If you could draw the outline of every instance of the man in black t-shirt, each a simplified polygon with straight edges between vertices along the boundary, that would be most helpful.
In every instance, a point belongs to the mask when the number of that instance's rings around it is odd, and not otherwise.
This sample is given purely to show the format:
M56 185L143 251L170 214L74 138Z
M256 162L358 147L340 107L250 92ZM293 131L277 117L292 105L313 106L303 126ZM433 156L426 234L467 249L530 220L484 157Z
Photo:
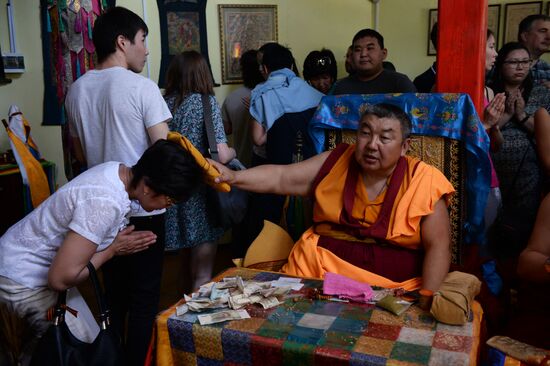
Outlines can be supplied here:
M356 34L353 39L351 61L355 73L338 81L335 86L333 95L346 94L366 94L389 93L397 93L416 92L415 86L406 75L393 71L383 69L383 62L386 58L388 50L384 48L384 41L382 35L376 31L371 29L363 29Z

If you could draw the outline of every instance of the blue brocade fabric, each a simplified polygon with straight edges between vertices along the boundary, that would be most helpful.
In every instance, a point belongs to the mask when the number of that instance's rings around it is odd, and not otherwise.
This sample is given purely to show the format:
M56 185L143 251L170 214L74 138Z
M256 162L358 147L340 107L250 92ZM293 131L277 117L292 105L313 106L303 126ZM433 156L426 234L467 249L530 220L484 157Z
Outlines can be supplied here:
M324 96L310 124L309 131L315 145L317 152L323 151L325 144L325 129L343 129L356 130L360 117L368 105L373 105L381 103L388 103L396 105L403 109L412 119L412 134L446 137L464 142L466 149L466 183L467 209L464 238L466 243L478 243L482 242L484 230L484 212L490 187L491 171L488 155L489 145L489 139L481 123L472 100L467 94L439 93L424 94L420 93L404 93L398 94L352 95Z

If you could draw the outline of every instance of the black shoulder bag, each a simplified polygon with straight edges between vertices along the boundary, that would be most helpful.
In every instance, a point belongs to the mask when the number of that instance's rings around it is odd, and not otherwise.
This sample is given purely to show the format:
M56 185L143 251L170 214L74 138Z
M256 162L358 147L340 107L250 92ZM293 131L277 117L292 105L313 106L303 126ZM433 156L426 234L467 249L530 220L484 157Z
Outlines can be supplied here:
M223 228L228 229L242 221L246 213L248 202L248 192L239 189L235 187L231 187L231 192L216 192L216 199L219 205L220 220ZM203 107L205 129L206 129L210 155L213 160L219 162L219 158L216 141L214 127L212 119L212 112L208 94L201 95ZM247 168L236 158L224 165L233 170L244 170Z
M110 323L109 313L103 293L99 283L95 269L92 263L88 263L89 277L92 282L100 311L99 319L100 323L100 332L92 344L81 341L72 335L65 321L66 303L66 291L60 291L55 309L53 323L39 341L32 357L30 366L112 366L124 364L122 347L120 337Z

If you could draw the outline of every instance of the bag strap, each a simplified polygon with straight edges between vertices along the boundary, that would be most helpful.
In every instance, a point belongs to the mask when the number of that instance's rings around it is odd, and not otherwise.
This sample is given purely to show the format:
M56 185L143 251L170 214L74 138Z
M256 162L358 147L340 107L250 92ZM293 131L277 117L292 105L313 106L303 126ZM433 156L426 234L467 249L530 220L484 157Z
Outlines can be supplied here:
M216 141L214 128L212 118L212 111L209 98L209 95L203 94L202 93L201 98L203 107L204 121L209 147L209 151L211 156L213 160L219 162L219 157L217 149L217 145Z
M96 295L96 299L100 312L99 319L100 317L100 326L102 330L107 329L107 327L110 323L110 311L106 304L105 296L102 289L97 276L96 270L94 266L91 262L88 262L87 266L89 273L89 277L92 283Z

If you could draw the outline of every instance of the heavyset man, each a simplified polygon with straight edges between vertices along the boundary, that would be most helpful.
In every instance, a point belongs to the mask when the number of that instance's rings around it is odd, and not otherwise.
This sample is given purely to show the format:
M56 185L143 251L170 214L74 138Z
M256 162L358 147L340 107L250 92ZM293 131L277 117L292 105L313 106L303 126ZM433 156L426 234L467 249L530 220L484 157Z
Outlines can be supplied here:
M294 247L282 271L294 275L322 278L326 272L335 272L375 285L387 287L422 288L429 291L437 291L449 269L450 261L450 228L446 202L448 195L454 192L453 187L439 170L405 154L409 146L410 120L400 108L389 104L381 104L368 108L360 122L355 145L339 145L333 152L325 152L300 163L289 165L266 165L235 173L218 164L215 165L222 174L218 179L243 189L259 192L296 195L314 195L314 226L306 231Z
M403 93L416 92L415 86L406 75L394 71L383 69L383 62L387 56L387 50L384 46L384 39L382 35L373 29L362 29L354 37L352 42L351 65L354 73L340 80L334 85L333 95L351 94Z

